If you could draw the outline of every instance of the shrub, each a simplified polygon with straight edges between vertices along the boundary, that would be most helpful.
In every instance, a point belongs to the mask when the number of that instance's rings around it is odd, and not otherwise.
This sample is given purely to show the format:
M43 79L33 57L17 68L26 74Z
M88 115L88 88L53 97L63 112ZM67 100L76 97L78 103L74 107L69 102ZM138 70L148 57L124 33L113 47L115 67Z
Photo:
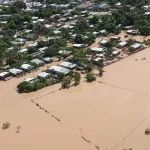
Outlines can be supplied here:
M81 77L80 73L76 72L74 74L74 81L77 86L80 82L81 78Z
M148 128L145 130L145 134L148 135L150 134L150 128Z
M4 130L9 128L10 127L10 123L8 122L4 122L6 123L3 123L2 129Z
M62 88L69 88L71 81L69 77L64 77L62 81Z
M100 77L103 76L104 71L102 70L104 69L100 68L97 70L99 71L99 75Z
M86 77L87 82L92 82L96 80L96 78L93 73L88 73L87 72Z

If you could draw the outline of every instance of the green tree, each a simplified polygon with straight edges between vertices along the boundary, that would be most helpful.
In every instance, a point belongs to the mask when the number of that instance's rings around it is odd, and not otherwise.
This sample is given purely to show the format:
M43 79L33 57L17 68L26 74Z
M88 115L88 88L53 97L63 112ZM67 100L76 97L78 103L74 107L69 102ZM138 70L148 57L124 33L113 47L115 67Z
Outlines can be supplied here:
M73 55L73 60L76 64L81 65L83 65L84 61L84 59L86 56L85 52L82 50L77 50Z
M92 19L91 17L89 20L89 23L93 24L97 24L99 20L99 16L98 15L94 15Z
M81 44L84 42L84 41L81 34L78 34L75 36L74 43Z
M104 70L101 68L99 68L98 71L99 71L99 75L100 77L103 76Z
M87 82L92 82L96 80L96 78L93 73L89 73L89 71L86 75L86 78Z
M21 83L17 85L18 92L22 93L23 92L26 90L26 86L29 84L26 82L21 82Z
M62 88L69 88L71 83L71 79L68 77L64 77L62 81Z
M80 82L81 78L81 74L77 72L75 72L74 75L74 81L77 86Z
M88 23L87 22L84 18L79 18L76 23L76 24L75 28L78 33L82 33L83 32L88 31L89 27Z
M8 24L8 27L11 29L16 29L17 26L16 25L14 21L15 20L10 20Z
M17 9L26 9L27 8L25 3L22 1L18 0L14 2L13 5L17 7Z

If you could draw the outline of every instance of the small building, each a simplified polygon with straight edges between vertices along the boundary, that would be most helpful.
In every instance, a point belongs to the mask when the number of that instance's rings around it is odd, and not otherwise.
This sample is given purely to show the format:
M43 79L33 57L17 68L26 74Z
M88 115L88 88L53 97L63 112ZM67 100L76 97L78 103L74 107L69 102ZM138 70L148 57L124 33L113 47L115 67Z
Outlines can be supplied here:
M94 35L97 36L99 35L99 32L93 32Z
M4 80L11 74L8 72L1 72L0 75L0 80Z
M127 42L123 41L119 43L118 43L117 47L119 48L123 48L123 47L127 46Z
M47 47L44 47L37 49L42 52L43 52L47 49L49 48Z
M32 69L33 67L31 65L27 64L22 64L21 67L21 69L25 70L23 71L28 71Z
M60 28L71 29L75 27L70 25L69 25L65 25Z
M127 29L126 34L135 35L139 35L139 31L135 30L128 30Z
M60 34L62 32L57 30L56 30L52 32L54 32L54 34Z
M115 40L116 41L120 40L120 37L116 36L111 36L111 40Z
M108 42L108 40L101 40L100 43L101 45L105 46Z
M116 50L112 52L112 55L116 56L120 54L120 53L121 52Z
M28 45L28 47L34 47L38 46L38 42L34 42L34 43Z
M61 62L60 65L62 67L70 69L75 69L77 65L69 62Z
M37 59L34 59L29 62L36 64L38 66L43 66L44 64L45 63L41 60Z
M38 17L34 17L33 15L32 20L38 20Z
M43 60L45 63L49 63L53 61L53 58L49 57L44 57Z
M23 71L19 69L13 68L14 69L9 69L10 74L14 76L20 75L24 72Z
M40 79L46 79L50 78L50 74L45 72L41 72L36 76Z
M103 58L99 57L96 58L92 60L95 62L103 61Z
M66 68L59 66L53 66L49 68L50 71L54 73L67 75L68 73L69 75L70 70Z
M101 35L106 35L107 33L108 32L104 29L102 30L100 30L99 33Z
M78 10L87 10L94 5L91 3L84 3L79 5L76 7Z
M90 49L92 50L90 51L98 53L103 53L103 52L105 48L99 47L101 48L95 47Z
M130 46L135 50L137 50L142 47L142 44L138 43L136 43Z
M9 20L9 18L13 15L0 15L0 21L5 21Z
M119 2L115 4L116 7L120 7L121 5L121 3Z
M61 50L57 53L60 55L64 56L68 56L73 52L65 50Z
M29 78L25 78L24 81L25 82L29 83L33 83L36 79L33 77L27 77Z
M150 5L147 5L143 6L143 9L146 11L150 10Z
M53 26L49 24L45 24L45 27L49 29L53 27Z
M108 10L109 7L107 3L102 3L104 4L96 5L93 7L93 11L104 11Z
M84 48L84 44L73 44L73 47L76 48Z

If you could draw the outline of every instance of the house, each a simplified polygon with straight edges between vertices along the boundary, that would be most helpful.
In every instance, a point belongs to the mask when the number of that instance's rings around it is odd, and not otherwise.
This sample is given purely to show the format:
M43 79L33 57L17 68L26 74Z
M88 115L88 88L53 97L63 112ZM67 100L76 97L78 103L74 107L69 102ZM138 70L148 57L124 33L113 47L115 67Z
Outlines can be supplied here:
M118 43L117 48L122 48L126 46L127 46L127 42L123 41L123 42Z
M28 71L32 69L33 67L31 65L27 64L22 64L21 67L21 69L25 70L23 71Z
M42 78L47 79L50 77L50 74L45 72L41 72L36 76L40 79L44 79Z
M73 44L73 47L76 48L84 48L84 44Z
M142 7L144 8L143 9L146 11L148 11L150 9L150 5L146 5Z
M34 17L33 15L32 20L38 20L38 17Z
M21 49L20 52L21 53L27 53L28 51L28 49L24 48L25 49Z
M43 47L38 49L39 51L44 53L45 50L49 48L47 47Z
M28 45L28 47L34 47L38 46L38 42L34 42L34 43Z
M53 58L49 57L44 57L43 60L45 63L49 63L53 61Z
M150 12L145 12L145 15L150 15Z
M59 65L62 67L70 69L76 69L74 68L78 65L68 62L61 62Z
M103 52L105 48L101 48L100 46L100 48L96 47L92 48L91 49L92 52L101 53Z
M19 69L13 68L14 69L9 69L10 74L14 75L12 76L20 75L24 72L23 71Z
M115 4L116 7L120 7L121 5L121 3L119 2Z
M68 56L73 52L65 50L61 50L57 53L60 55L64 56Z
M99 62L103 61L103 58L99 57L96 58L92 60L95 62Z
M69 75L70 70L66 68L59 66L53 66L49 68L50 71L54 73L67 75L68 73Z
M115 40L116 41L120 40L120 37L116 36L111 36L111 40Z
M38 19L37 21L41 23L42 23L46 20L44 19Z
M100 30L99 33L101 35L106 35L107 33L108 32L104 29L102 30Z
M108 10L109 7L107 3L102 3L104 4L96 5L93 7L93 11L104 11Z
M97 36L99 35L99 32L93 32L94 35Z
M91 3L87 3L89 2L81 4L76 7L78 10L87 10L94 5Z
M135 50L137 50L142 47L142 44L138 43L136 43L130 46Z
M6 21L13 15L0 15L0 21Z
M23 82L32 83L36 80L34 77L29 77L23 80L25 81Z
M121 52L116 50L112 52L112 55L116 56L120 54L120 53Z
M8 72L1 72L0 75L0 80L4 80L11 74Z
M57 30L56 30L52 32L54 32L54 34L60 34L62 32Z
M38 66L43 66L44 64L45 63L41 60L37 59L34 59L29 62L36 64Z
M136 30L128 30L127 29L126 34L134 35L138 35L140 33Z
M26 30L25 33L31 33L33 31L31 30Z
M17 38L16 41L19 42L24 42L25 44L26 40L26 39L21 38Z
M108 42L108 40L101 40L100 43L102 45L106 45Z
M49 24L45 24L45 27L49 29L53 27L53 26Z
M69 29L71 29L75 27L70 25L69 25L66 25L62 26L62 28Z

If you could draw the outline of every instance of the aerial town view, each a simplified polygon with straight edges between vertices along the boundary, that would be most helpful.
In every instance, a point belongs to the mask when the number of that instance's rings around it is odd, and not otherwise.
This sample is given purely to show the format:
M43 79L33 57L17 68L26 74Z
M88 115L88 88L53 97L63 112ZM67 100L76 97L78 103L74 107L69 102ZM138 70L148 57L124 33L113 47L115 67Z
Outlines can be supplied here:
M150 0L47 0L0 0L0 150L104 150L150 150L150 46Z

